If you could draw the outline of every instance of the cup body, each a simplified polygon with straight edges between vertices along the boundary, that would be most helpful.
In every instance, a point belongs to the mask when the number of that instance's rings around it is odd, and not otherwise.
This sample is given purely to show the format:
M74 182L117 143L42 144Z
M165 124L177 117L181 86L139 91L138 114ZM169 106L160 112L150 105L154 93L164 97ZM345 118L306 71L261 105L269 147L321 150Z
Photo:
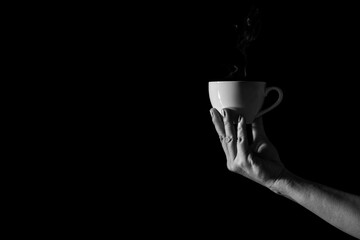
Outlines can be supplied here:
M217 109L221 113L222 108L228 108L232 110L233 114L239 115L240 114L245 117L247 124L252 123L261 109L264 101L265 96L266 82L240 81L210 81L209 84L209 94L210 100L212 107Z

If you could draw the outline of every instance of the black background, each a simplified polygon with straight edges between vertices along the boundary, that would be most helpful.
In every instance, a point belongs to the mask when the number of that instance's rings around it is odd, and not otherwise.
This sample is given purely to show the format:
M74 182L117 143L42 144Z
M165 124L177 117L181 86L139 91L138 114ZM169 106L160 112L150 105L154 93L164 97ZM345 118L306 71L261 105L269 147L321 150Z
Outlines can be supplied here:
M145 80L150 87L144 90L149 109L140 122L140 127L150 131L150 135L141 135L141 139L148 145L145 159L139 159L145 171L152 169L146 176L142 197L139 201L139 206L145 202L145 219L149 220L160 213L159 232L163 227L173 229L175 233L187 234L194 229L196 233L230 232L241 235L251 233L257 238L264 237L289 238L294 233L300 237L320 237L329 234L340 240L348 237L303 208L226 169L225 158L209 115L208 81L216 77L218 65L227 61L228 46L231 42L229 27L243 18L252 2L195 7L174 8L152 26L159 32L153 32L152 27L144 39L155 37L154 49L148 42L150 70L149 78ZM300 2L258 4L263 14L262 32L249 50L249 77L255 80L266 81L269 86L277 86L283 89L284 99L280 106L264 116L265 128L271 140L277 148L286 167L300 176L346 191L359 194L356 184L358 177L356 166L358 119L356 115L357 106L355 85L359 75L357 71L357 56L359 52L356 19L351 5L321 4L317 5ZM141 173L137 178L142 179Z
M278 150L282 161L289 170L301 177L359 195L357 163L358 143L357 88L359 55L358 18L355 5L329 3L323 4L307 3L303 1L279 2L240 1L236 3L219 3L199 5L179 3L155 4L143 4L130 8L132 15L125 15L126 7L101 19L104 23L99 25L102 47L99 55L107 57L98 60L102 65L95 74L101 80L101 88L97 89L94 102L101 101L98 118L104 123L99 131L107 136L97 140L103 147L100 152L93 164L106 163L104 168L98 169L99 176L97 180L106 181L99 188L104 196L109 196L110 201L118 202L116 213L126 221L125 229L133 229L132 234L145 232L150 234L170 236L200 236L218 234L253 235L255 239L264 237L286 239L295 235L301 238L331 236L337 239L347 239L347 235L336 229L294 202L276 195L263 187L227 170L224 154L209 115L208 81L218 76L218 67L230 57L229 46L232 40L228 30L233 24L241 21L253 3L261 8L263 24L261 34L249 50L249 76L250 80L264 81L270 86L280 87L284 93L283 103L264 116L264 124L267 134ZM275 96L270 95L267 104L274 100Z
M227 62L231 55L232 36L229 32L233 23L240 24L253 2L262 10L263 26L259 37L249 48L249 80L266 81L268 86L279 86L284 92L283 103L263 117L265 130L280 154L281 159L288 169L301 177L359 195L358 152L358 89L359 39L358 28L359 18L357 5L343 2L322 4L304 1L245 1L198 4L171 1L167 3L137 2L132 5L85 3L49 7L47 12L35 6L41 14L36 14L22 6L32 16L18 19L8 18L20 27L12 27L14 43L12 58L24 65L13 70L15 78L25 73L24 84L15 81L17 94L20 85L27 94L21 103L30 113L14 107L15 112L21 112L19 131L27 136L13 135L29 147L13 152L25 152L24 176L19 185L29 189L18 199L21 213L22 207L34 212L27 215L32 223L32 216L40 217L52 227L59 227L61 232L69 228L78 229L81 234L99 230L100 234L129 231L134 237L138 235L174 237L230 235L240 237L289 239L295 235L300 238L321 238L326 235L336 239L351 239L304 208L239 175L229 172L226 167L225 157L210 118L209 110L208 81L218 77L220 65ZM273 102L276 96L270 94L265 104ZM39 214L37 206L45 211L46 215ZM50 221L55 217L60 224Z

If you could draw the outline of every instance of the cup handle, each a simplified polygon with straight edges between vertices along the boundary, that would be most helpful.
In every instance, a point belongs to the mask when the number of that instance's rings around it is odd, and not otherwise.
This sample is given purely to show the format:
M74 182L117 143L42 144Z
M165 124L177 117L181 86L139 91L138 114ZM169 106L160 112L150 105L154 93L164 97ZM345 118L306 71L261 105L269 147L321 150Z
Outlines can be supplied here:
M277 87L268 87L270 88L266 88L265 93L265 97L267 96L269 92L273 90L277 91L279 96L278 97L277 101L272 105L266 109L262 110L257 114L255 118L257 118L270 111L280 104L283 98L283 93L281 89Z

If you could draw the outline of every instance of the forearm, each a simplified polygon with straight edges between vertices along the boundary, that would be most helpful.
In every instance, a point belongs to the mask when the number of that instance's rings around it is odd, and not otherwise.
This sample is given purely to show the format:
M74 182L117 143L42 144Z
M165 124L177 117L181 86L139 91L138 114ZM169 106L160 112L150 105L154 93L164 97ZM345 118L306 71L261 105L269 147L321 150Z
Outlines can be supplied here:
M337 228L355 237L360 239L360 197L358 196L343 192L320 184L305 180L286 171L285 171L282 178L276 182L272 188L273 191L279 194L291 199L306 208Z

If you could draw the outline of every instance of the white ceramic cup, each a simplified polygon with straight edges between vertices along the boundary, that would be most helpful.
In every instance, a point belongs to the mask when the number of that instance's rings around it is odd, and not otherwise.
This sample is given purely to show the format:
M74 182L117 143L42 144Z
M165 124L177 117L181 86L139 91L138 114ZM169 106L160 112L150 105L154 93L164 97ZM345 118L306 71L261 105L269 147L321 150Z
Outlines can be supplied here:
M283 97L283 93L281 89L277 87L266 87L266 82L242 81L209 81L209 95L212 107L217 109L221 113L223 108L231 109L233 113L238 115L240 114L245 117L247 125L251 123L257 118L270 111L280 104ZM261 109L263 105L264 100L268 93L273 90L278 91L278 98L276 102L269 107L265 109Z

